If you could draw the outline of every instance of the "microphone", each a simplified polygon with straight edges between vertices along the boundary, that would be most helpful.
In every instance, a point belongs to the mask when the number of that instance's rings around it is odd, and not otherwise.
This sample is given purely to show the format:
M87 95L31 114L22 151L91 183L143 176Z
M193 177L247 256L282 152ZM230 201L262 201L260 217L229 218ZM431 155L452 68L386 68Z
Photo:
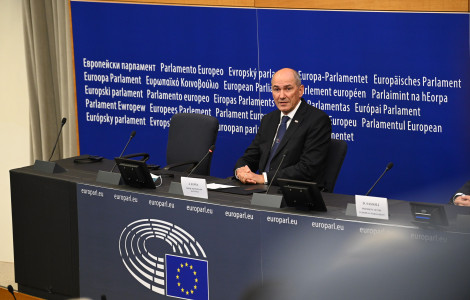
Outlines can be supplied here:
M204 156L190 172L189 171L188 178L197 168L206 158L209 154L212 154L215 148L215 145L211 145L208 151Z
M134 137L136 135L136 131L132 131L129 139L127 143L121 153L119 157L123 157L122 156L127 148L130 142ZM111 171L109 172L113 172L117 164L115 163Z
M16 297L15 296L13 287L10 285L9 284L7 288L8 290L11 294L12 294L14 299L16 300Z
M63 119L62 117L61 125L56 141L50 157L48 161L50 161L53 155L58 144L59 138L61 134L62 129L65 124L67 120L65 117Z
M374 184L365 195L366 196L368 196L372 190L381 179L387 171L388 171L392 168L394 164L391 162L390 161L387 165L385 170L384 171Z
M273 183L276 176L287 154L287 149L284 153L280 163L277 168L272 179L271 180L271 181L266 191L266 193L267 195L272 184Z

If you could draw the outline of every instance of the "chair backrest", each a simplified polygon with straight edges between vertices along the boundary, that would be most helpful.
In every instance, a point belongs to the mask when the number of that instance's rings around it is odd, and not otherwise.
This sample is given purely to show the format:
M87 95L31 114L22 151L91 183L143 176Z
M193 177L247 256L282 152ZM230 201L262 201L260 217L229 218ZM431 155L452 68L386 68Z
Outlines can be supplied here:
M215 144L218 132L219 124L217 118L207 115L187 113L179 113L172 116L170 123L166 156L167 160L167 164L179 163L193 161L200 161L208 151L211 146ZM198 167L193 174L210 175L210 168L212 155L209 156Z
M325 179L324 186L324 192L328 192L332 193L334 190L335 184L343 163L344 159L346 155L348 147L346 141L340 140L332 139L330 143L328 154L326 161L326 167L324 179Z

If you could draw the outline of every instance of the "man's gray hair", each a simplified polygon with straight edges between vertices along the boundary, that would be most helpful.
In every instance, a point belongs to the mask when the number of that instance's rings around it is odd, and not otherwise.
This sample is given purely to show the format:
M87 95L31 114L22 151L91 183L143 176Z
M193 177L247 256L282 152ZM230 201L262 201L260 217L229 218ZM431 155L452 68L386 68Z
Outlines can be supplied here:
M296 70L292 69L289 69L293 71L294 79L295 84L298 86L299 86L303 83L301 83L301 78L299 74ZM273 77L272 78L274 78L274 76L279 70L273 75ZM271 85L272 83L272 79L271 80Z
M296 70L292 70L294 71L294 79L297 86L299 86L303 83L301 83L301 79L299 74Z

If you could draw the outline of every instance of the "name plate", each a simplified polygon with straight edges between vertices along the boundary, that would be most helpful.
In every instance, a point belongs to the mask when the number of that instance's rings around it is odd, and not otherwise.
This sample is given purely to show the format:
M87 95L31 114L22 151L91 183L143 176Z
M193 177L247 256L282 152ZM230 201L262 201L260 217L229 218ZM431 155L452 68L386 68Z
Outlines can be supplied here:
M206 180L205 179L186 177L181 177L181 182L183 193L186 196L208 199L208 193L207 189Z
M375 197L357 195L355 196L356 206L356 213L358 217L381 219L389 220L388 207L388 202L387 198Z

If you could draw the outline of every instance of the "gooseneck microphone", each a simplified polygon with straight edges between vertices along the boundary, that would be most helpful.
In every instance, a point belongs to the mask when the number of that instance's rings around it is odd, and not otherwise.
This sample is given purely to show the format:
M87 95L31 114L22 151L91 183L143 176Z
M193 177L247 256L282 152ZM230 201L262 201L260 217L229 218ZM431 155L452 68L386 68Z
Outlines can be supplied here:
M127 143L121 153L119 157L123 157L122 156L127 148L131 140L135 137L136 133L136 131L132 131L129 139ZM115 163L111 171L109 172L113 172L117 164Z
M12 294L14 299L16 300L16 297L15 296L13 287L10 285L9 284L7 288L8 290L11 294Z
M385 170L384 171L374 184L365 195L366 196L368 196L372 190L381 179L387 171L388 171L392 168L394 164L391 162L390 161L387 165Z
M266 194L268 194L270 188L274 181L281 166L287 154L287 151L285 151L282 158L280 163L277 168L272 179L271 180L271 181L266 191Z
M209 154L212 154L215 148L215 145L211 145L209 149L202 159L199 161L195 167L191 169L188 175L188 178L198 167L206 158Z
M65 117L63 119L62 117L61 125L56 141L53 149L52 152L48 161L50 161L53 155L58 144L59 138L61 134L62 130L62 129L64 126L67 120Z

